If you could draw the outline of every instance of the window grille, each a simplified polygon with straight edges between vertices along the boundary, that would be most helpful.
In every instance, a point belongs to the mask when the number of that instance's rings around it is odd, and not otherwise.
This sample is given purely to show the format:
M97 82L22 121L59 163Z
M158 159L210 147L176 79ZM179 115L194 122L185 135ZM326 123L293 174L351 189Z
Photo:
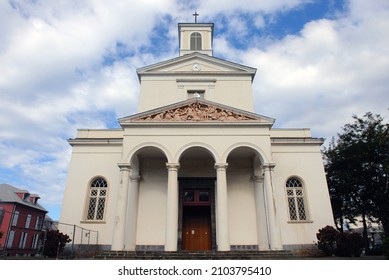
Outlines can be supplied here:
M299 179L295 178L291 178L287 180L286 185L286 189L287 199L288 203L289 217L291 221L305 221L307 220L307 216L305 204L304 194L304 190L302 182Z
M92 181L92 182L90 186L89 193L88 207L86 215L86 219L89 220L101 221L104 220L104 214L106 202L107 192L107 188L108 186L106 181L102 178L97 178Z

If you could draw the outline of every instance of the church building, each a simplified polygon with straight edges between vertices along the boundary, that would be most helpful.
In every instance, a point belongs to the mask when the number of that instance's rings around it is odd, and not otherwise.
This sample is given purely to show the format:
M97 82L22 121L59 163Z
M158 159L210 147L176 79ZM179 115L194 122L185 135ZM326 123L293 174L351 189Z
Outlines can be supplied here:
M203 250L223 251L246 250L295 250L313 246L319 229L333 224L332 212L320 148L324 139L312 137L309 129L287 129L273 128L275 119L255 113L252 86L256 72L255 68L224 60L213 56L213 23L178 23L179 47L179 56L171 59L137 69L140 85L139 113L118 119L120 129L79 129L76 138L68 140L73 149L64 196L59 230L71 236L72 227L60 225L69 224L98 232L98 244L101 249L135 251L180 251Z

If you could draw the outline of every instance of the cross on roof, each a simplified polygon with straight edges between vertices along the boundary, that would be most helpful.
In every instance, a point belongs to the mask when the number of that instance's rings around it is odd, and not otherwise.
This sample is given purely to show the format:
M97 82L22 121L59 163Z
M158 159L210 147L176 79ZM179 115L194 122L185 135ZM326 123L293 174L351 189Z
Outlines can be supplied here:
M197 18L199 15L196 10L195 13L193 15L195 18L195 23L197 23Z

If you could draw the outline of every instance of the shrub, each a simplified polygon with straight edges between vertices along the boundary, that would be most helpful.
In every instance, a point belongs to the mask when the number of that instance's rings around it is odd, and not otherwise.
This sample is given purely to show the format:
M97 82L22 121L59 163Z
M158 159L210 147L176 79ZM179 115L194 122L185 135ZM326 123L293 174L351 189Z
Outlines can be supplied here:
M52 258L54 257L58 257L58 256L64 249L65 245L71 241L71 240L68 235L62 233L58 230L49 230L46 235L46 239L45 246L43 253L44 256L47 256Z
M353 257L351 256L359 257L361 256L363 245L364 247L363 239L361 235L357 233L340 233L340 231L336 242L336 249L335 254L336 256L347 257Z
M360 257L363 246L363 239L361 235L357 233L343 233L330 226L327 226L323 228L316 234L318 241L317 245L319 250L323 251L326 255L330 256L334 255L344 257L353 257L351 256Z
M336 248L336 242L338 238L339 232L334 228L330 226L323 227L325 228L320 229L318 233L316 234L318 241L317 245L319 250L323 251L326 255L331 256L335 254Z

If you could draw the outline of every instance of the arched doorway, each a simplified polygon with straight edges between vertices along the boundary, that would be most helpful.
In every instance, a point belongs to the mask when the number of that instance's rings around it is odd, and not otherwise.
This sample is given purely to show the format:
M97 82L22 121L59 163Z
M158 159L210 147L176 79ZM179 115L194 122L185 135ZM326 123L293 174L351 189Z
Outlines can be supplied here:
M163 250L165 241L166 200L161 198L166 196L166 188L168 181L166 162L168 162L168 158L165 151L158 147L149 145L138 149L133 155L131 159L131 163L133 167L137 171L140 176L139 187L138 202L136 217L138 217L135 225L127 224L127 230L128 234L136 228L136 250ZM128 203L128 208L136 206ZM130 234L126 236L129 238Z
M193 147L186 150L182 155L180 159L179 180L179 216L178 249L188 251L200 251L213 250L216 248L215 203L215 171L214 167L215 161L209 152L205 148L197 147Z
M263 183L257 183L263 179L263 160L259 150L249 146L242 145L236 147L229 152L226 160L228 164L227 175L229 197L229 218L231 247L232 251L236 248L247 250L260 250L268 248L267 216Z

